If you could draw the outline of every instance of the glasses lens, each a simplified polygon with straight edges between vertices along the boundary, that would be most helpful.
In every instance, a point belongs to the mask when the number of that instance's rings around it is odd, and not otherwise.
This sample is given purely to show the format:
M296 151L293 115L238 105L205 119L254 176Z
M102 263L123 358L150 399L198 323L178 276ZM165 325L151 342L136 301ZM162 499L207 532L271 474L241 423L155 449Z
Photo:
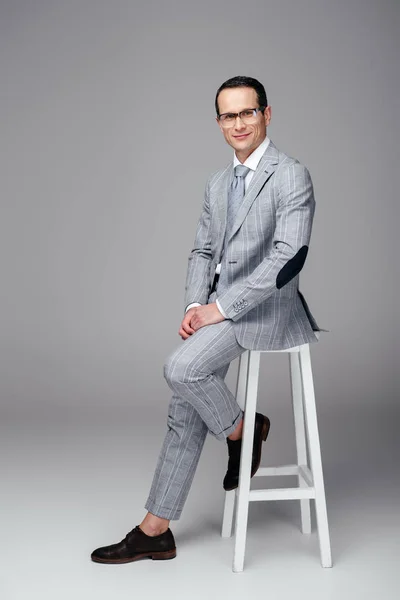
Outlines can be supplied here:
M221 114L220 119L221 125L227 127L231 126L235 121L236 117L236 115L230 113L226 113L222 115Z
M240 116L243 122L248 123L254 121L256 117L257 113L257 111L252 109L248 109L243 111L240 113Z

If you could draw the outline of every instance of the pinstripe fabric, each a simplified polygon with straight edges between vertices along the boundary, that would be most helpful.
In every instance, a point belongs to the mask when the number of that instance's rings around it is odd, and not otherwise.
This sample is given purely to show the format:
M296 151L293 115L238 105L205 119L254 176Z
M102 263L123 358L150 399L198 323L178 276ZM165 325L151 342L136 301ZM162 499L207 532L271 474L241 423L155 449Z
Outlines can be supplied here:
M173 393L168 412L168 428L157 463L149 495L145 507L149 512L167 519L179 519L190 488L208 430L218 440L223 440L235 430L244 414L224 381L230 362L245 350L236 341L231 321L227 320L220 323L201 328L184 341L168 358L164 366L164 376Z
M193 248L188 258L184 306L194 302L205 304L218 300L227 317L232 320L237 341L246 349L270 350L287 348L298 344L318 341L313 330L320 330L303 296L299 291L299 273L279 289L276 284L278 275L289 260L293 258L302 247L309 246L315 207L313 186L309 172L299 161L278 150L271 140L259 163L236 215L233 227L226 239L224 253L222 248L226 225L228 187L233 175L232 160L226 168L216 172L207 181L203 205L196 232ZM225 271L224 284L217 287L216 293L211 298L210 293L216 265L220 262Z

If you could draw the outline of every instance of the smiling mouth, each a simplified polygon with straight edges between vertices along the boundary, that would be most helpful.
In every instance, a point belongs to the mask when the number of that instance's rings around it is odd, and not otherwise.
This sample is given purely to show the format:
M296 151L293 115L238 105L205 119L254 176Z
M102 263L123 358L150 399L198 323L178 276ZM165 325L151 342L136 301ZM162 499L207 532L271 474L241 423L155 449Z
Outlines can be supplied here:
M240 139L248 136L249 135L251 134L249 133L247 134L240 135L236 136L232 136L235 137L236 139Z

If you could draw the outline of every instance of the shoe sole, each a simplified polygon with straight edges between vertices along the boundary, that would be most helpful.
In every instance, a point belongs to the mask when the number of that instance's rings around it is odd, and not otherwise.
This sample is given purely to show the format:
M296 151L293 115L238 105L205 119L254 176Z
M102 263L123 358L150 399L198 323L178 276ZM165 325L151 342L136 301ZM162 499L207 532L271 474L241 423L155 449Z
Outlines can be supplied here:
M270 427L270 421L268 417L264 416L264 420L263 422L261 435L262 441L266 441L269 433ZM251 478L253 477L258 470L261 462L262 444L260 444L259 447L259 453L257 459L257 463L255 469L251 473ZM227 491L231 491L235 489L237 489L238 486L228 488L224 488L226 492Z
M113 564L120 564L132 562L146 558L150 558L153 560L167 560L172 559L176 557L176 549L171 550L163 552L151 552L138 554L133 557L126 558L122 559L104 559L96 557L91 557L92 561L100 563Z

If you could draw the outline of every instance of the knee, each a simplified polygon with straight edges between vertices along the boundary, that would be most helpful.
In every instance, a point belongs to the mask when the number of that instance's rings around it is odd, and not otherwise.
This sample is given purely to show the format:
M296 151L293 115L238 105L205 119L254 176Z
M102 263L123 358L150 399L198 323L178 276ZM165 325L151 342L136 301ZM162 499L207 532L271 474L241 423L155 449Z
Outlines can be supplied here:
M163 373L164 371L164 377L168 384L190 383L196 381L198 381L203 378L199 372L193 368L193 359L186 358L180 354L171 354L164 363Z
M173 379L174 375L174 362L171 357L168 357L164 364L163 371L164 377L168 383Z

